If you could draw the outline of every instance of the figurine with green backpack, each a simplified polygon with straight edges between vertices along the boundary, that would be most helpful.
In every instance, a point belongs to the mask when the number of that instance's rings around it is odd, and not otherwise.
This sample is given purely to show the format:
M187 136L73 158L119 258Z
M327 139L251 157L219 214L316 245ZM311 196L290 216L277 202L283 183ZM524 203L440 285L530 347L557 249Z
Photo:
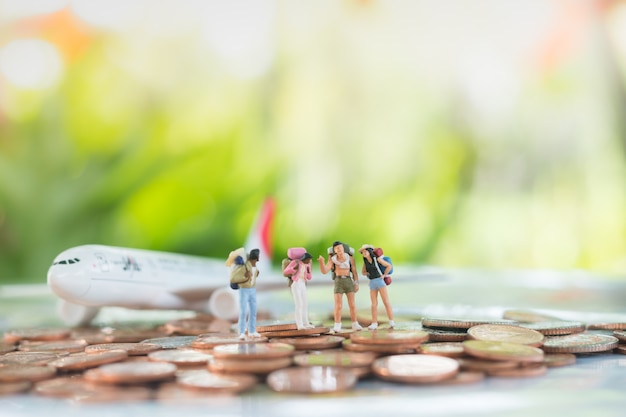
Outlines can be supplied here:
M395 326L392 308L389 299L387 286L391 283L389 276L393 270L393 266L389 257L383 257L382 249L373 247L372 245L364 244L359 250L363 258L362 275L367 276L369 280L371 307L372 322L368 327L369 331L378 329L378 295L380 294L383 303L389 320L389 325L392 329ZM389 284L388 284L386 278L389 278Z

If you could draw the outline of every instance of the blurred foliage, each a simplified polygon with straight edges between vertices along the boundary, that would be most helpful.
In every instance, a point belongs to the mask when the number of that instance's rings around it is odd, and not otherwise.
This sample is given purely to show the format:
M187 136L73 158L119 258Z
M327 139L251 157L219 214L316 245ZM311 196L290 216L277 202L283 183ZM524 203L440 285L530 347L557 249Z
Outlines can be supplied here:
M272 6L264 32L272 65L258 74L241 73L255 65L233 66L240 34L233 35L225 55L216 40L205 41L214 23L171 14L166 22L176 21L176 30L155 34L151 15L124 30L89 29L68 6L56 12L4 21L0 29L0 48L13 39L36 36L56 46L64 62L64 73L55 85L44 88L19 88L0 72L0 282L42 282L54 256L68 247L92 243L153 249L225 258L227 252L243 243L256 213L267 195L276 199L277 210L273 228L275 263L290 246L305 246L317 257L336 239L358 248L363 242L383 246L396 262L494 268L587 268L611 274L621 274L626 247L624 134L622 57L610 31L617 8L584 9L585 19L568 9L577 25L564 35L558 31L563 3L533 4L543 15L545 36L512 55L524 35L520 26L502 31L516 19L515 11L498 10L486 21L483 8L458 15L474 23L489 22L484 32L469 30L433 3L353 2L276 2L263 2ZM607 32L592 30L596 18ZM261 36L253 33L248 40L254 47ZM251 23L242 17L239 29Z

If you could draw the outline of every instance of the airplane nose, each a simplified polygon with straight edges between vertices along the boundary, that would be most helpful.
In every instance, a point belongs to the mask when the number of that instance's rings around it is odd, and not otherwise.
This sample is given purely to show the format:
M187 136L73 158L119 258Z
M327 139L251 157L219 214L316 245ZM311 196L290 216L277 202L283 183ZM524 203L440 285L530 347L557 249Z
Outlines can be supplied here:
M91 285L91 282L85 271L77 265L54 265L49 268L47 279L48 285L54 293L60 297L69 301L80 301L80 297L84 296L88 291Z

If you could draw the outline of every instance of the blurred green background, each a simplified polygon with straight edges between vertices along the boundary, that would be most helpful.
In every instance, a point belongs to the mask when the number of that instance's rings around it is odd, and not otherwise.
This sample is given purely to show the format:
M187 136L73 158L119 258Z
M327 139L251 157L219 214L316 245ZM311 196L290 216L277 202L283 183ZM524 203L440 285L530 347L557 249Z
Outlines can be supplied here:
M620 277L626 265L626 1L568 0L298 0L131 0L0 0L0 282L43 282L52 258L67 247L93 243L171 251L224 258L244 241L257 210L268 195L274 197L276 208L272 243L276 264L289 246L305 246L317 257L337 238L357 247L366 242L381 246L395 261L448 267L585 269Z

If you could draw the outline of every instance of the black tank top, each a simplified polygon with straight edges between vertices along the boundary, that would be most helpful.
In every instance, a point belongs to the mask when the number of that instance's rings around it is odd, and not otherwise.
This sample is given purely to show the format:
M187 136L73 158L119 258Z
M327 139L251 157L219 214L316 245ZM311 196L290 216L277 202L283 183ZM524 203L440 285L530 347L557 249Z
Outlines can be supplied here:
M377 265L376 261L372 258L372 262L370 262L366 259L364 257L364 263L368 276L369 279L381 278L381 274L377 266Z

